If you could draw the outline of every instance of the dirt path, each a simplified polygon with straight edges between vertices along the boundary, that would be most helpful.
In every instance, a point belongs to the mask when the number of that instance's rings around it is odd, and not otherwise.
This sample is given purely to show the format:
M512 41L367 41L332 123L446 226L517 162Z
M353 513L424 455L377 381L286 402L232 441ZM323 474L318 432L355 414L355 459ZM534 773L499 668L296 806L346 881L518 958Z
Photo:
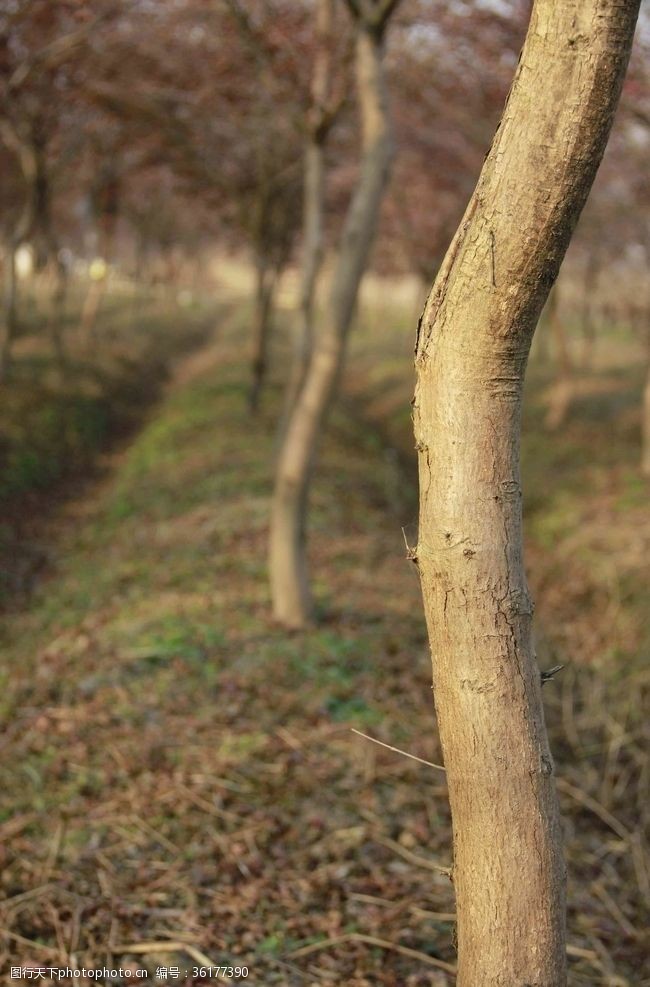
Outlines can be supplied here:
M93 502L118 469L124 455L139 433L156 414L156 410L174 389L182 386L203 368L207 369L215 358L219 327L226 328L235 306L229 303L218 315L210 316L209 325L199 334L200 342L183 354L169 367L161 364L156 371L156 379L148 379L146 388L141 390L141 401L136 410L129 408L128 417L118 408L115 413L115 422L104 438L103 447L95 452L92 462L87 461L77 469L71 469L46 489L35 489L2 505L5 535L0 540L0 567L2 591L0 598L0 614L27 607L38 580L51 578L55 571L56 549L70 525L76 525L92 510Z

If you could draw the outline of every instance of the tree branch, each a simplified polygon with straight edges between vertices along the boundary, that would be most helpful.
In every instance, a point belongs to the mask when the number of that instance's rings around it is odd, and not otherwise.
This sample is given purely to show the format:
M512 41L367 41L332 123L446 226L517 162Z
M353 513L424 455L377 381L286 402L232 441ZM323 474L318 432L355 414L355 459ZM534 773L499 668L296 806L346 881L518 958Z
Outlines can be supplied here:
M24 84L32 73L38 69L43 69L55 67L63 62L73 50L85 41L98 25L111 18L117 11L117 6L111 6L85 25L63 36L56 39L36 52L16 68L10 77L7 84L7 93L13 92Z

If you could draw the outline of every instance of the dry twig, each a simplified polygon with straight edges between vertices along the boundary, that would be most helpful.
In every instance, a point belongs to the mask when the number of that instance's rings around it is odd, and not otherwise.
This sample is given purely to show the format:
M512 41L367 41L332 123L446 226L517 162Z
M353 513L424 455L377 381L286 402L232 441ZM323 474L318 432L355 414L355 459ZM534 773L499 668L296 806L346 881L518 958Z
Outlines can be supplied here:
M444 766L439 765L424 759L378 740L352 727L350 731L378 745L425 765L444 772L445 770Z
M321 949L352 942L357 942L396 952L417 960L422 963L441 969L453 975L457 972L455 966L417 950L394 943L372 936L360 933L347 933L299 948L288 955L294 958L301 957Z

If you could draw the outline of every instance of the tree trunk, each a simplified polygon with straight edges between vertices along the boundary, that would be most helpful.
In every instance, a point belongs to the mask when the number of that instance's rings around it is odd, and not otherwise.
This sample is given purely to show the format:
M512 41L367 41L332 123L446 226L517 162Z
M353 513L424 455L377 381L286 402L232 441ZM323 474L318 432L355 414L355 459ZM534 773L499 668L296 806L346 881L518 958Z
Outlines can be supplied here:
M325 190L325 144L333 118L328 112L327 107L330 85L331 63L331 40L333 13L333 0L319 0L316 15L317 49L312 80L311 97L312 101L311 114L312 119L308 119L304 163L303 232L300 302L300 320L294 340L294 352L289 380L287 385L283 425L279 431L282 435L304 380L313 345L315 293L323 256L323 221Z
M256 265L256 292L253 321L253 351L251 363L252 378L249 394L249 407L252 414L257 413L262 389L266 377L268 361L268 346L271 327L271 316L273 299L278 273L271 268L265 257L260 257Z
M454 849L453 879L457 900L459 987L562 987L565 983L565 876L557 800L531 633L532 605L524 573L519 452L522 390L526 363L534 329L600 162L620 93L638 11L638 0L535 0L528 34L504 113L474 193L425 306L416 341L416 390L413 404L420 477L419 539L413 554L419 568L433 664L434 692L452 810Z
M359 23L356 40L356 76L362 127L362 158L359 178L346 217L326 318L314 346L304 382L289 419L278 457L271 515L269 566L273 612L276 619L287 626L301 627L311 618L312 606L307 571L305 535L306 514L314 451L341 369L359 286L373 240L382 196L387 183L392 152L392 143L383 68L383 48L381 32L369 30Z
M321 140L310 137L305 152L304 197L304 219L300 300L300 321L294 337L294 349L291 369L286 391L284 418L285 425L290 415L304 381L312 350L315 291L322 260L323 248L324 166L324 149ZM280 428L281 435L285 429Z
M35 232L47 231L49 224L49 207L47 178L44 165L43 145L36 140L33 129L29 139L25 139L6 116L0 115L0 136L7 147L17 158L25 184L25 197L18 221L9 239L5 261L4 281L5 295L3 307L4 317L0 341L0 381L5 379L11 363L11 353L17 330L16 300L17 296L16 254L21 245Z
M5 381L11 365L12 350L17 330L16 298L17 294L16 259L17 246L13 243L9 243L6 249L4 261L4 295L2 335L0 341L0 381Z

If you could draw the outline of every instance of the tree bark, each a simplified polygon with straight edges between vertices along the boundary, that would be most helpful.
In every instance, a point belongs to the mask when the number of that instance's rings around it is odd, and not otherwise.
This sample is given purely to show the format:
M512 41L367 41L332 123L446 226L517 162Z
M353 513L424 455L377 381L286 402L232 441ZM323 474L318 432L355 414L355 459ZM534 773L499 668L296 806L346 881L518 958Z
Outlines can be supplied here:
M535 0L527 37L504 113L474 193L431 292L417 330L414 423L419 456L420 506L418 547L412 551L419 569L432 656L435 700L452 809L460 987L562 987L565 983L565 876L557 800L531 633L533 608L524 572L519 454L522 389L526 363L534 329L600 162L621 90L639 6L638 0Z
M362 157L359 177L346 217L325 320L314 346L303 384L289 419L278 456L270 525L269 568L273 613L277 620L289 627L301 627L311 618L312 602L308 579L305 536L306 514L314 451L341 369L359 287L373 240L382 196L387 183L392 152L392 141L384 76L382 30L369 27L358 19L356 41L356 78L362 128Z

